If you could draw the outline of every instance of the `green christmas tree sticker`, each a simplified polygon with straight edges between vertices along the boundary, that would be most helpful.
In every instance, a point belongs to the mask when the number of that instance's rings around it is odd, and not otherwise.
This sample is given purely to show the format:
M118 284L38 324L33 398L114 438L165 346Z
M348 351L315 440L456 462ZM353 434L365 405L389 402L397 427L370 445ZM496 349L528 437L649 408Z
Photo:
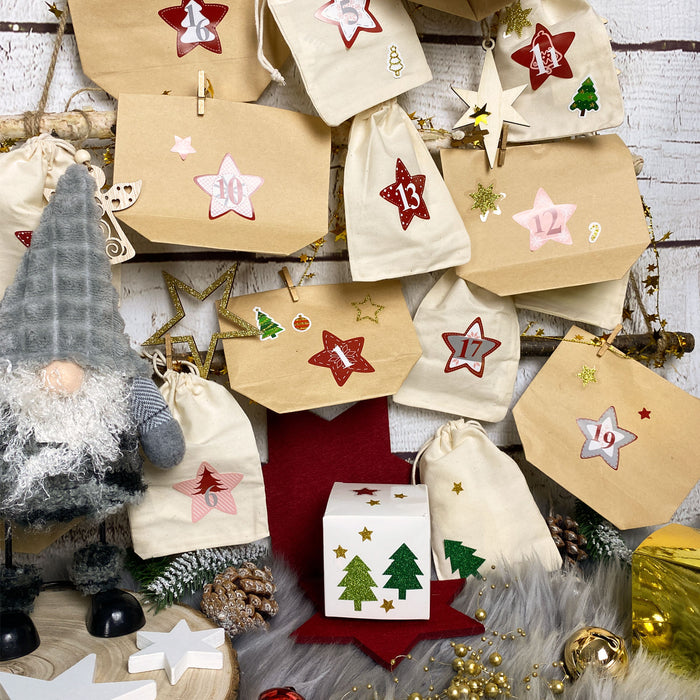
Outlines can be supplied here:
M253 307L256 314L256 322L261 333L260 340L276 339L279 334L286 329L280 325L272 318L265 313L258 307Z
M402 544L389 558L393 560L389 567L384 571L384 575L390 575L390 579L385 583L384 588L398 589L399 594L399 599L405 600L407 590L421 589L423 588L416 576L423 574L416 562L417 557L406 544Z
M343 578L338 585L347 589L339 596L339 600L352 600L354 603L354 611L361 611L362 602L367 601L376 601L377 599L371 589L377 585L370 575L370 569L359 556L355 556L344 569L347 573Z
M479 567L484 563L485 559L475 555L475 549L466 546L458 541L445 539L444 542L444 557L450 561L451 568L453 573L458 570L460 578L466 578L471 575L477 577Z
M573 111L580 110L580 116L584 118L586 111L592 110L596 111L600 108L597 103L598 98L592 78L589 76L582 83L573 99L573 103L568 108Z

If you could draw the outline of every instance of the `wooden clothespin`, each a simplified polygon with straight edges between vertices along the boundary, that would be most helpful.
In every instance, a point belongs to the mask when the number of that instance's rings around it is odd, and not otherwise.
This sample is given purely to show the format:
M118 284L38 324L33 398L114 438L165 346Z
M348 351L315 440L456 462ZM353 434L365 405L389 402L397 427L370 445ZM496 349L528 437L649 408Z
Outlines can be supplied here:
M597 352L597 357L602 357L607 350L611 347L615 337L619 334L622 329L622 324L617 324L615 327L603 342L601 346Z
M506 150L508 137L509 123L504 123L502 129L498 150L497 166L499 167L503 166L505 160L506 154Z
M164 337L165 342L166 364L166 370L173 370L173 346L172 337L170 333L166 333Z
M198 73L197 105L197 115L202 117L205 113L205 101L207 94L207 89L205 73L202 69Z
M285 266L278 272L283 279L288 289L293 302L299 302L299 296L291 278L290 274L287 267Z

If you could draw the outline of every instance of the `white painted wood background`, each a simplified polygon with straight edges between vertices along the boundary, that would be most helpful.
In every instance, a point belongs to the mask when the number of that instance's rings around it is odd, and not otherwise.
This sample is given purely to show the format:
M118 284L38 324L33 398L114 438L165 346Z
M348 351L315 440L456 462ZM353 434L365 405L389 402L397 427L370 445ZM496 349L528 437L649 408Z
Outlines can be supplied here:
M590 0L598 14L607 18L626 109L625 121L617 131L632 151L644 158L645 164L639 182L641 191L652 210L658 235L672 229L674 236L661 246L661 314L668 322L667 329L692 332L700 342L700 208L697 201L700 170L700 77L700 13L696 0ZM478 85L482 50L465 38L481 35L476 23L408 3L435 79L403 96L400 100L407 111L433 118L434 127L449 129L463 112L463 105L449 88L453 83L467 87ZM17 114L35 108L40 96L55 36L56 20L43 0L0 0L0 113ZM123 316L134 345L146 338L173 314L159 273L163 269L202 290L236 257L195 252L138 241L139 261L122 265ZM414 452L449 416L390 403L391 443L395 453ZM82 72L70 24L60 51L46 111L64 111L68 97L77 89L93 84ZM297 258L252 261L249 255L240 267L234 292L239 294L279 287L278 269L286 263L297 280L303 269ZM263 95L260 103L314 113L291 59L283 69L287 87L270 86ZM350 281L349 266L342 254L344 243L334 243L331 235L312 270L317 274L312 283ZM182 296L187 316L175 331L193 333L203 349L217 324L213 304L199 304ZM670 361L660 373L695 396L700 397L700 349L678 361ZM405 279L404 292L413 311L438 275L434 274ZM102 92L87 92L76 97L71 108L114 109L114 101ZM501 423L488 426L491 437L500 445L519 444L511 414ZM522 328L532 319L549 334L560 334L570 323L525 311L519 313ZM514 398L515 402L544 361L536 359L521 360ZM684 521L700 525L698 488L684 506ZM251 406L262 454L265 459L264 411ZM646 252L632 270L642 280L652 255ZM640 314L635 311L628 333L645 331Z

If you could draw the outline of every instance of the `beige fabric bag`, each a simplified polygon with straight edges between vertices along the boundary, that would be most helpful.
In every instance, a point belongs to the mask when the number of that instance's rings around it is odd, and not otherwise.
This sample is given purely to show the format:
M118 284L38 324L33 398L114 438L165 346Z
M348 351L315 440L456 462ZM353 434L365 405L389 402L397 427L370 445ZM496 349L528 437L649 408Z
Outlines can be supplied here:
M509 4L509 0L421 0L420 4L475 21L483 19Z
M394 99L355 117L351 127L344 178L344 195L348 251L353 281L372 281L406 276L463 264L470 259L470 242L468 234L446 186L427 148L403 108Z
M457 276L454 270L448 270L422 300L414 318L414 325L424 352L394 397L394 402L495 422L504 418L509 407L517 374L520 352L518 319L512 299L498 296L465 281Z
M620 126L624 117L622 98L608 34L601 20L585 0L521 0L523 10L531 10L527 18L531 25L524 28L519 38L517 31L505 36L505 26L501 25L497 36L494 57L503 88L508 89L527 83L526 88L514 103L515 110L531 125L527 128L511 124L508 137L511 142L547 140Z
M44 189L55 189L57 181L69 165L74 164L75 148L68 143L44 133L28 140L25 144L6 153L0 153L0 224L0 300L7 286L11 283L20 260L27 248L30 238L28 231L32 231L38 223L45 204Z
M319 114L329 125L334 126L366 109L430 81L432 76L413 24L400 0L332 0L324 4L322 0L266 0L294 57L309 96Z
M181 424L186 444L186 452L183 461L171 470L161 470L148 463L144 469L148 487L144 500L138 505L128 508L134 549L143 559L202 548L211 548L252 542L269 535L264 485L259 455L250 421L229 391L221 385L201 378L195 366L186 363L188 369L178 373L168 369L163 376L164 383L160 389L175 419Z
M428 486L431 520L431 545L438 579L466 578L469 574L476 575L476 567L482 574L493 564L516 564L536 558L549 572L561 568L561 558L544 519L533 499L528 486L516 463L492 443L478 422L459 419L442 425L418 453L414 465L414 484L416 466L420 473L420 481Z

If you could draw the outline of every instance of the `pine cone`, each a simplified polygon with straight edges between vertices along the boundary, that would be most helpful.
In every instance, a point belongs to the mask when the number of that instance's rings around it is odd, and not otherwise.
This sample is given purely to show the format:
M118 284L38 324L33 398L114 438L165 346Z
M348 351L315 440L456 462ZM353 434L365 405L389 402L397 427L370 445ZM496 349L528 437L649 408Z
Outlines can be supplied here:
M585 536L579 533L579 524L574 520L568 516L555 515L547 517L547 523L552 537L564 561L574 564L589 557L584 549L587 544L587 540Z
M200 608L204 613L231 636L257 628L268 629L267 618L274 616L278 611L278 604L274 599L273 594L276 588L270 568L265 566L261 569L251 562L245 562L240 568L230 567L216 575L213 583L205 585Z

